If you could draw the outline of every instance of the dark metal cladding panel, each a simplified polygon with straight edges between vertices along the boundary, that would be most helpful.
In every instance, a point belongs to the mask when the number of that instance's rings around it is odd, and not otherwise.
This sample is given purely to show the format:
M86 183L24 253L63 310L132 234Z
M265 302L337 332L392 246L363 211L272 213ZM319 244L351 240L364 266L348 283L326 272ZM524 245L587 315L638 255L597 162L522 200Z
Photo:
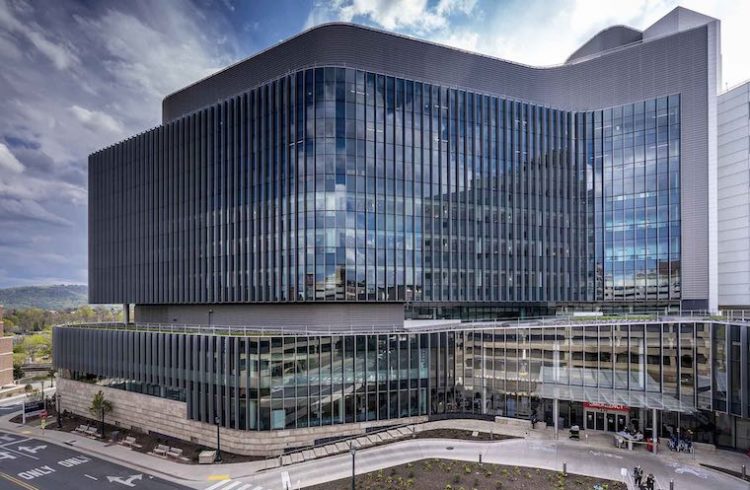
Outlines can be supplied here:
M166 125L96 153L89 158L89 274L91 303L161 304L297 301L302 293L307 301L326 301L300 284L327 264L305 263L309 249L305 217L324 219L319 209L304 209L306 191L296 191L295 210L290 209L291 143L279 129L291 116L291 95L286 92L297 71L305 67L352 67L378 74L387 95L393 90L393 75L442 85L426 92L427 104L442 109L450 98L452 108L437 120L451 128L460 124L457 101L463 101L463 115L468 114L468 96L476 113L481 93L512 99L499 101L506 124L504 131L498 127L498 146L510 168L497 178L500 190L513 193L511 224L498 230L498 246L503 245L497 259L497 298L483 297L463 270L473 254L466 248L455 254L426 251L439 273L423 279L433 293L415 301L574 301L582 296L578 284L587 280L577 243L586 226L574 206L584 180L575 178L573 114L559 111L609 107L679 93L681 102L681 149L682 235L691 239L682 241L682 298L700 300L707 297L709 276L707 239L709 134L707 113L711 110L710 25L653 40L581 62L545 69L528 67L355 26L337 24L316 28L166 98L164 103ZM484 130L480 121L468 127L465 140L451 137L451 151L461 143L463 164L478 166L432 176L433 184L469 187L468 173L484 164L473 139ZM424 116L424 174L444 165L449 154L429 136L433 118ZM459 213L465 221L471 207L481 207L483 198L471 190L437 198L449 213ZM509 253L523 235L554 249L570 248L568 256ZM540 230L527 218L541 207L549 214L572 216L571 226ZM436 238L450 246L467 229L465 224L441 226L435 217ZM399 273L404 267L394 247L387 247L383 259L389 269L382 283L385 290L395 282L390 267ZM551 154L549 166L527 168L518 153L528 145L530 158ZM562 140L559 148L544 152L536 132L541 125L542 133ZM376 156L393 147L385 144L395 131L375 139ZM296 186L315 185L315 176L298 174ZM291 229L284 220L294 219L297 245L288 241ZM539 188L548 182L558 188L548 197ZM193 120L200 138L193 152ZM544 273L550 278L540 287L535 278ZM387 212L388 219L402 225L399 215ZM521 130L511 130L513 121L523 121ZM390 200L394 191L387 187L383 192ZM247 207L243 201L243 192L248 192Z

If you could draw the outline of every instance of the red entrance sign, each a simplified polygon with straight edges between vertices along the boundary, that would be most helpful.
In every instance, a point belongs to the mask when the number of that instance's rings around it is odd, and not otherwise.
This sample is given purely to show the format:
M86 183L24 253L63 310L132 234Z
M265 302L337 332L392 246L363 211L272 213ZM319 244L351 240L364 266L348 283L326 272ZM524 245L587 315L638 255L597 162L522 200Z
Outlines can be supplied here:
M625 405L598 403L584 402L583 404L584 408L600 410L618 411L625 412L629 412L629 407Z

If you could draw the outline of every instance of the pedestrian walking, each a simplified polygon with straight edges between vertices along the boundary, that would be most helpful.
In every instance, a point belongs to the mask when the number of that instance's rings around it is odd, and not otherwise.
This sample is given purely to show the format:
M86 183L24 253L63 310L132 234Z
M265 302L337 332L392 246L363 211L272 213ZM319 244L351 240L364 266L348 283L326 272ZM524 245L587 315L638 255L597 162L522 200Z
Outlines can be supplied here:
M634 482L637 488L639 489L641 488L642 476L642 470L639 466L635 466L633 470Z
M651 473L647 476L646 481L646 486L647 490L654 490L655 480L655 476Z

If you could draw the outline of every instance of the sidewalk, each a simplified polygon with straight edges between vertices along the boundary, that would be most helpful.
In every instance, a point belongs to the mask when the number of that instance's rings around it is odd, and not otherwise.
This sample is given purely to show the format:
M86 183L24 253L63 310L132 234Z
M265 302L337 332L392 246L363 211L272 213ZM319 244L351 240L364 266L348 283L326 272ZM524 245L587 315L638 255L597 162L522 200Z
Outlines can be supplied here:
M621 481L620 468L630 469L638 463L648 472L654 472L661 487L669 489L669 479L674 479L677 489L704 488L710 485L713 490L750 488L737 479L700 466L700 462L737 469L750 462L743 454L719 450L693 455L661 451L656 457L644 450L630 451L613 447L610 434L591 434L586 440L570 441L565 431L561 431L559 440L555 440L552 428L531 430L486 421L461 419L431 422L417 426L419 430L450 428L513 435L521 438L495 442L482 442L434 439L407 439L384 445L360 449L357 453L357 473L365 472L426 458L448 458L477 462L480 453L485 462L561 470L563 461L568 462L568 472ZM270 489L279 488L282 472L288 472L292 481L310 485L349 476L351 471L351 456L345 453L279 467L279 458L262 461L215 465L186 465L167 460L75 434L22 426L9 422L10 416L0 417L0 430L28 435L56 444L76 448L85 454L98 457L136 470L154 474L178 483L196 488L204 488L221 479L244 480Z

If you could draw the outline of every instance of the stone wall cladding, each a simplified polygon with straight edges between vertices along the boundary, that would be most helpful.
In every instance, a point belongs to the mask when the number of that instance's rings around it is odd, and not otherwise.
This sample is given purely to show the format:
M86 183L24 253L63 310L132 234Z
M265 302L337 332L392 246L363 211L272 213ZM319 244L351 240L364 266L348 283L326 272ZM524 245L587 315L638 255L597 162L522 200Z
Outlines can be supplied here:
M0 305L0 387L7 385L13 384L13 375L12 336L4 336L3 307Z
M88 408L94 395L100 390L104 393L105 398L113 402L113 412L104 420L108 423L146 432L151 431L214 448L216 441L216 426L187 419L186 404L182 402L144 395L94 384L86 383L60 378L56 387L61 395L61 405L63 409L84 416L91 417ZM367 428L400 424L421 423L427 420L426 416L399 419L318 427L312 428L266 431L246 431L221 428L221 449L233 453L251 456L271 456L283 454L285 448L295 448L313 444L316 439L331 437L364 434Z

